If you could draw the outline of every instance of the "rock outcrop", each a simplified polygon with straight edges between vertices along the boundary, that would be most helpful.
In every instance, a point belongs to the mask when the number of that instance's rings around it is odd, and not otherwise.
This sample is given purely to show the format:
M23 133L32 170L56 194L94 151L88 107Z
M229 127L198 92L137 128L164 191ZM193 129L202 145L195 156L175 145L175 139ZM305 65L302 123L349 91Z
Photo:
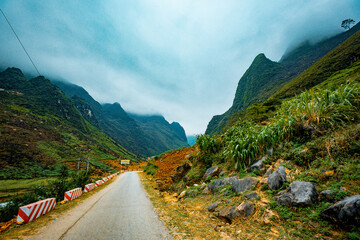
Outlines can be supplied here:
M268 177L268 181L269 187L271 190L276 190L280 189L283 184L283 183L287 181L285 169L285 167L281 166L280 166Z
M258 179L252 177L248 177L243 179L238 179L234 181L233 180L232 187L232 191L236 193L240 193L251 189L251 188L256 186L259 181Z
M219 174L220 171L219 167L215 166L208 168L205 173L203 177L203 180L207 181L210 178Z
M353 195L355 196L348 197L341 201L331 206L320 213L320 216L325 219L329 220L344 226L351 225L359 225L360 223L360 195Z
M250 166L247 170L248 172L252 172L256 170L261 171L263 171L264 167L264 163L263 163L266 159L266 157L262 157L262 158Z
M208 184L207 187L211 192L217 192L219 189L220 188L224 186L232 185L234 181L239 180L235 177L228 177L226 178L220 179L213 181L214 182Z
M175 182L176 182L183 178L187 172L191 169L191 165L187 162L182 165L178 166L176 169L176 171L171 177L174 183Z
M275 198L276 203L280 205L289 206L293 206L304 207L309 206L318 201L318 192L316 187L313 183L309 182L297 181L293 181L295 182L292 182L287 190L279 192L278 196L276 197Z

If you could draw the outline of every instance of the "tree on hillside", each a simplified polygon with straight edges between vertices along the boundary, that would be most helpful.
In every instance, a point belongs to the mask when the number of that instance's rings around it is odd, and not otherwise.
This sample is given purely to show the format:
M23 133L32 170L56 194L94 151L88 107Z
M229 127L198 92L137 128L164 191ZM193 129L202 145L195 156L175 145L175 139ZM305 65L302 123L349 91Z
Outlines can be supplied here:
M341 27L342 27L347 30L348 29L352 28L351 27L351 25L355 24L355 21L353 19L349 18L350 19L346 19L342 21Z

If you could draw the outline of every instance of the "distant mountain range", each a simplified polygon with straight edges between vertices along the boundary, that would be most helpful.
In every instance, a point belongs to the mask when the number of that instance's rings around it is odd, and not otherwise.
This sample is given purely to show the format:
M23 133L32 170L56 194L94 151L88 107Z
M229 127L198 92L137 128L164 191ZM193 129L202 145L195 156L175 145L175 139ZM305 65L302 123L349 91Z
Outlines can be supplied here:
M242 117L244 117L246 108L255 103L263 102L268 99L274 94L279 91L268 105L272 106L276 105L276 98L280 97L285 94L295 94L297 91L289 91L287 84L293 80L321 58L341 44L347 39L360 29L359 23L347 31L312 45L308 42L305 42L293 50L286 52L279 62L270 61L263 53L256 56L252 63L239 81L232 106L223 114L214 116L207 126L206 133L211 135L215 134L219 134L224 131Z
M107 104L101 104L94 100L84 88L73 84L61 81L52 81L69 97L78 101L77 107L85 119L102 129L108 135L120 144L130 151L140 156L153 156L169 150L188 146L184 129L179 123L175 122L171 123L167 122L163 116L159 115L139 115L126 112L119 103ZM80 100L84 100L82 105Z

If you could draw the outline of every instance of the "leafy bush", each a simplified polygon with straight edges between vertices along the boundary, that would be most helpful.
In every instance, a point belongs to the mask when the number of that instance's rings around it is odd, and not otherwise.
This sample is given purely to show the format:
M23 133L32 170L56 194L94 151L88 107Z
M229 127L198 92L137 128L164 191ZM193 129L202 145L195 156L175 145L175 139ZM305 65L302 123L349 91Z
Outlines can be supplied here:
M159 167L152 162L148 162L146 167L144 169L145 172L150 175L155 175L157 170Z
M215 153L219 152L223 145L221 139L217 137L211 136L204 134L197 136L197 138L196 142L200 150L200 152L204 154L209 153Z
M91 182L91 172L89 171L82 170L80 171L74 172L71 176L71 188L83 187L87 184Z

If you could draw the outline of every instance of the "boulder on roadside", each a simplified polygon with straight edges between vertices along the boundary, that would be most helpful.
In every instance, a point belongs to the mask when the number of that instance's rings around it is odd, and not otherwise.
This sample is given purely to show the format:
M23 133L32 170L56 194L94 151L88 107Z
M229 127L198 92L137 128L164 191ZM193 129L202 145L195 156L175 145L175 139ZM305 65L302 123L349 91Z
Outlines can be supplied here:
M185 176L187 172L191 169L191 165L187 162L182 165L181 165L176 168L176 172L171 176L171 178L174 183L177 182Z
M224 208L219 212L218 217L224 220L229 223L231 223L235 220L239 218L246 218L249 216L253 214L254 206L254 204L250 202L244 202L242 203L236 207L228 206Z
M236 211L238 211L240 217L246 217L250 216L253 212L254 208L254 204L250 202L244 202L240 204L236 209Z
M253 172L254 170L263 171L264 165L264 163L263 163L266 159L268 157L263 156L265 157L263 157L259 160L257 161L253 164L247 169L247 172Z
M360 223L360 195L353 195L355 196L348 197L341 201L331 206L320 213L320 216L325 219L332 221L341 225L345 227L349 225L359 225Z
M233 218L232 219L232 214L235 208L231 206L228 206L224 208L218 213L218 217L227 222L231 223L231 222Z
M205 181L214 176L218 175L220 170L219 167L215 166L208 168L205 173L203 177L203 181L204 179Z
M238 180L237 177L227 177L225 178L216 180L211 183L208 184L207 187L211 192L217 192L221 187L226 186L232 185L234 181Z
M268 181L269 187L271 190L278 190L283 184L283 183L287 181L285 167L281 166L280 166L268 177Z
M268 177L272 174L273 168L271 167L267 169L264 175L266 177Z
M207 187L206 186L203 190L203 194L210 194L211 192L211 190Z
M197 196L199 192L198 191L197 189L192 189L194 190L190 190L186 191L186 196L193 197Z
M214 212L217 207L218 207L218 203L214 203L210 205L209 204L208 211L210 212Z
M237 179L233 181L232 186L232 191L236 193L240 193L251 189L251 188L256 186L259 181L258 179L251 177L247 177L242 179Z
M289 206L295 206L304 207L309 206L318 201L318 192L316 187L313 183L309 182L299 181L295 181L293 182L292 182L287 190L279 192L278 196L276 197L275 198L276 203L280 205Z
M245 197L249 199L258 199L259 197L259 196L256 192L252 192L245 195Z
M274 197L275 200L278 205L287 206L291 206L293 201L294 197L291 193L285 190L280 192L279 191L278 196Z

